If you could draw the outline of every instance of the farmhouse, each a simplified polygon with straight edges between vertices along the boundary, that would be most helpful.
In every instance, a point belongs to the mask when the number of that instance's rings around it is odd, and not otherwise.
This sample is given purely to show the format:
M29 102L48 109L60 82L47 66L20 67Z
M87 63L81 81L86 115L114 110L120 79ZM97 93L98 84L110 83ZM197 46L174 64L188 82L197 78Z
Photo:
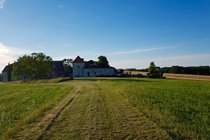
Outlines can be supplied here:
M75 60L73 62L73 77L89 77L106 76L115 76L117 71L115 68L108 65L96 65L93 60L88 61L84 61L84 59L79 56L77 56Z
M100 65L96 64L93 60L88 61L84 61L84 59L77 56L75 60L73 62L73 72L72 76L75 77L88 77L107 76L114 76L117 74L117 70L115 68L108 65ZM59 77L63 75L65 70L64 66L63 61L53 61L53 66L51 78L55 78ZM14 81L16 80L12 72L13 72L13 64L9 64L3 69L2 74L2 81L5 82ZM21 80L29 80L32 78L25 75L22 75L18 78Z

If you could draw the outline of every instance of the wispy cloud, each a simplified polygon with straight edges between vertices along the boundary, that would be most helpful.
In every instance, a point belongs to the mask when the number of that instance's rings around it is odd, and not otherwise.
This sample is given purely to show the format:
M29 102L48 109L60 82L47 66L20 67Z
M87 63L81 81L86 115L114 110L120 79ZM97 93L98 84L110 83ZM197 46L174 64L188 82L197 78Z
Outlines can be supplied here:
M141 49L143 48L139 49L129 50L119 51L111 53L107 53L106 55L111 55L109 56L118 55L125 55L139 53L145 52L156 51L168 49L174 48L179 46L166 46L164 47L159 47L145 48Z
M7 46L0 42L0 72L4 67L4 66L8 64L9 62L11 63L15 61L19 56L26 54L30 54L31 52L31 51L23 49L12 47Z
M1 10L4 6L6 2L6 0L0 0L0 8Z

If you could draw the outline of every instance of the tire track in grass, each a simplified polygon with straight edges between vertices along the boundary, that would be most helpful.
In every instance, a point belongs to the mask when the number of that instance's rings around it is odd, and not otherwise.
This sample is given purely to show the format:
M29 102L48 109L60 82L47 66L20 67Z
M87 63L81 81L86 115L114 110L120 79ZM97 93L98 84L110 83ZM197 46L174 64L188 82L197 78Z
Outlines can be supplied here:
M75 102L71 107L66 109L62 115L57 119L56 124L52 128L43 139L83 139L87 140L94 139L123 139L137 139L170 139L165 131L159 128L155 123L150 120L142 113L134 107L121 95L120 91L119 86L114 86L113 84L105 82L86 81L80 84L84 87L83 94Z
M105 98L106 104L107 105L109 109L109 113L111 120L110 120L112 124L112 138L115 139L170 139L170 138L166 132L158 127L155 123L150 120L129 103L120 93L120 89L118 87L112 88L110 88L114 86L112 84L110 85L106 83L103 83L103 90Z
M32 124L32 127L28 129L28 128L23 129L22 132L13 137L15 139L19 139L23 140L23 139L27 140L30 139L34 139L41 140L51 128L54 124L55 120L63 113L66 108L71 106L78 97L80 95L81 91L81 87L77 86L78 87L75 87L73 95L70 93L60 102L52 109L51 110L46 112L44 116L39 119L37 124Z
M67 109L64 114L62 114L56 122L56 125L54 125L47 135L45 135L44 139L86 139L111 139L110 134L110 128L109 119L107 119L108 114L104 105L104 102L100 87L93 82L82 83L84 89L82 94L75 103L72 107Z
M93 82L92 89L90 95L90 101L89 108L87 116L87 120L84 125L83 127L85 134L85 139L109 139L111 138L110 134L110 130L111 126L109 122L109 117L105 103L103 95L103 93L101 93L101 87L94 83Z
M71 107L67 107L65 111L60 116L56 121L55 125L53 125L53 126L43 138L44 139L53 139L57 140L60 139L85 139L88 133L87 129L84 128L85 124L88 120L88 115L91 114L91 108L90 108L92 100L91 95L92 95L90 89L91 85L89 86L88 82L86 83L87 82L83 83L83 82L79 84L82 85L83 88L81 96L79 96L78 100L75 100L75 102Z

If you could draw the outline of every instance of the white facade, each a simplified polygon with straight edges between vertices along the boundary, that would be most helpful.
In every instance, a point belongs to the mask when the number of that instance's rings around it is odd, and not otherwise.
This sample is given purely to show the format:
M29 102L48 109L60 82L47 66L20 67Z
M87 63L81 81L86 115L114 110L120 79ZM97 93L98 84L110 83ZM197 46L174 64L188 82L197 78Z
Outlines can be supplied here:
M95 65L91 63L89 62L91 61L85 62L83 58L80 58L78 55L77 57L73 62L73 77L87 77L104 76L114 76L116 71L115 68L107 66L107 67L102 66L102 67Z
M84 71L84 77L88 77L103 76L114 76L115 74L115 69L113 68L85 68Z

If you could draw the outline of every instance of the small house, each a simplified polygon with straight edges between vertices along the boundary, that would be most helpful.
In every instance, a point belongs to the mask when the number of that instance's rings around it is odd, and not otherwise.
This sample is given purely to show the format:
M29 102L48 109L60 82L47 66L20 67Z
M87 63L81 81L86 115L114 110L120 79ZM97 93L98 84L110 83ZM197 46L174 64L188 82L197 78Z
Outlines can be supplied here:
M73 62L73 77L96 77L103 76L101 77L110 76L115 76L117 72L117 70L115 68L108 65L104 66L102 65L98 65L94 64L94 61L92 60L88 61L84 61L84 59L79 56L77 56Z

